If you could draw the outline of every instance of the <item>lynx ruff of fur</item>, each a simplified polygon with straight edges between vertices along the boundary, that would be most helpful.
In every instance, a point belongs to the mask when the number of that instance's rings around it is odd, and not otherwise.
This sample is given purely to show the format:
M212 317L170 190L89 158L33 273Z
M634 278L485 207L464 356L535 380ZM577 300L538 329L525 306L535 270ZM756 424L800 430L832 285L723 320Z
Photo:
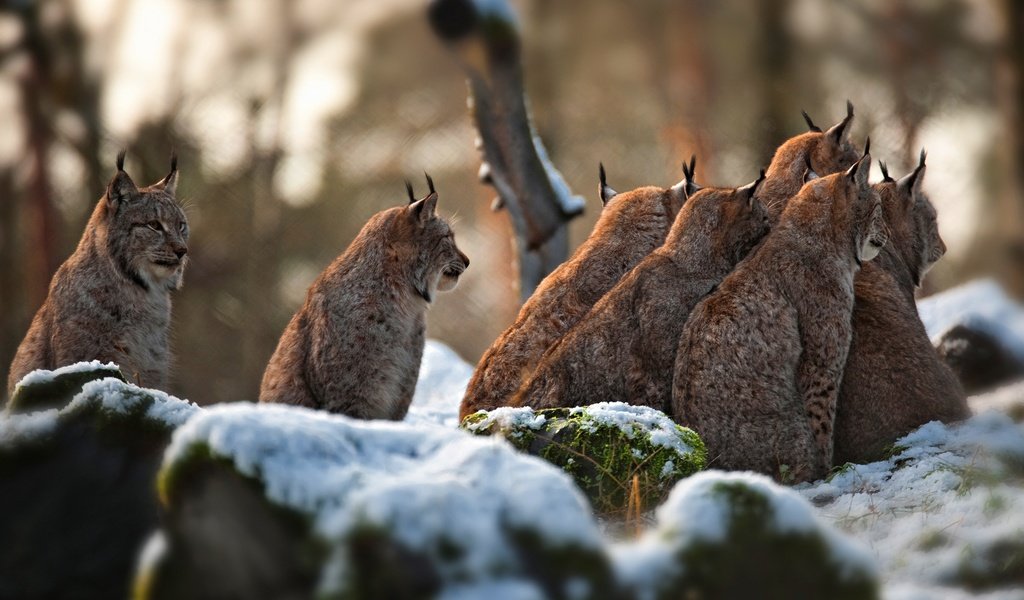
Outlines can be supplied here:
M861 262L872 259L885 242L885 230L879 198L867 182L870 159L867 154L847 172L812 180L789 202L778 223L759 248L730 274L718 289L695 307L680 339L673 385L673 407L676 420L694 428L706 441L711 467L757 471L782 479L804 480L823 476L830 468L832 457L832 430L838 392L850 342L855 275Z
M139 189L123 169L124 151L117 157L117 171L94 210L76 250L59 268L51 281L47 298L34 317L26 336L17 351L9 372L8 390L12 391L18 381L32 370L51 369L81 361L98 360L117 363L128 377L145 386L165 387L170 360L168 337L171 314L171 292L181 287L187 259L188 222L175 197L177 178L176 158L172 155L170 173L156 184Z
M897 182L885 175L885 180L874 187L881 198L890 240L877 259L866 265L856 277L852 341L839 395L835 427L835 463L855 462L860 463L881 459L885 451L895 440L931 420L956 421L970 415L963 390L955 375L939 357L929 339L916 309L914 291L929 268L945 254L945 246L939 235L935 209L921 189L925 169L924 154L917 169Z
M544 408L578 406L604 400L623 400L632 404L650 406L671 415L672 378L678 339L691 309L703 297L711 292L769 230L769 220L765 207L752 196L763 180L736 189L704 188L692 195L679 213L665 243L641 261L561 340L546 352L536 373L513 404Z
M619 194L602 182L599 192L605 205L592 233L570 258L545 278L522 308L515 322L502 333L485 353L476 368L460 407L460 419L480 410L488 410L508 404L523 384L528 381L544 352L586 314L602 296L642 259L663 243L675 218L686 199L687 183L685 179L671 188L643 187Z
M860 154L848 138L854 117L852 104L847 101L847 116L825 132L816 126L804 112L810 131L790 138L777 149L766 171L766 179L755 195L766 207L773 223L777 222L789 199L795 196L801 189L809 166L814 173L823 176L847 170L860 158Z
M287 326L263 376L259 401L306 406L363 419L403 419L413 396L424 347L425 313L437 291L452 290L470 261L457 247L449 223L435 213L438 196L430 183L430 195L413 202L410 186L410 205L383 210L372 217L350 245L311 285L305 302Z

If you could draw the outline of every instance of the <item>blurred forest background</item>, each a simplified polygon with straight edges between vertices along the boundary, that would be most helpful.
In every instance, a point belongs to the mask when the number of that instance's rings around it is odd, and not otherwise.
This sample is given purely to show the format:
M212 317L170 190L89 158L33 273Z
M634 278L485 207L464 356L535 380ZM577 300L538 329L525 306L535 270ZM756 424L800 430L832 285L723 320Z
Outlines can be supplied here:
M465 77L427 25L421 0L8 0L0 11L0 379L43 298L52 273L74 248L89 214L113 173L116 150L128 147L127 171L142 185L165 175L172 146L180 154L180 190L192 227L189 269L174 306L174 346L178 360L170 391L200 403L255 398L263 368L312 279L342 251L373 212L405 202L404 177L424 193L423 170L436 180L442 213L457 215L457 241L473 261L457 291L438 297L428 317L430 336L444 341L473 363L520 308L509 215L489 210L494 191L476 181L479 159L466 103ZM922 146L930 152L925 187L937 206L948 253L928 277L925 294L980 276L994 276L1019 298L1024 282L1024 6L1011 0L697 0L673 1L514 0L522 33L526 86L536 127L572 189L588 199L587 211L570 228L571 248L583 241L599 213L597 163L603 161L616 190L678 182L680 161L696 152L699 182L731 186L753 180L780 141L806 129L799 111L805 108L820 126L830 125L843 116L847 97L856 106L855 141L871 136L873 153L898 177L910 170Z

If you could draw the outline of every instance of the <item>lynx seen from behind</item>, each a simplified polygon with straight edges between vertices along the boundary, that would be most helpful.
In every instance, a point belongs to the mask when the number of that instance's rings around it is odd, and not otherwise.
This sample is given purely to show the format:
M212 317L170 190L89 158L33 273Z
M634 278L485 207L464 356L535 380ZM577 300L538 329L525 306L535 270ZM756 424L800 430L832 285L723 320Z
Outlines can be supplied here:
M474 373L460 407L460 420L479 410L488 410L510 404L522 385L528 381L545 351L583 317L605 293L641 260L664 242L672 223L686 199L688 182L687 178L670 188L644 187L620 194L606 184L603 165L600 169L599 194L605 205L592 233L570 258L545 278L522 308L515 322L501 334L483 356Z
M676 350L681 331L693 306L716 286L769 230L768 212L753 196L764 176L764 170L757 181L737 189L703 188L692 195L680 211L664 244L645 258L593 307L590 312L545 354L536 373L514 404L543 408L578 406L604 401L620 401L649 406L671 415L671 393Z
M856 462L863 463L884 458L884 453L896 440L922 424L935 420L950 422L970 416L964 392L956 376L940 358L930 341L916 308L914 293L928 269L945 254L945 246L938 232L936 211L921 188L925 172L925 156L922 152L919 164L913 172L898 181L892 180L883 166L884 181L874 186L880 197L891 238L876 260L866 265L856 277L852 341L838 401L835 431L835 463Z
M680 339L673 384L673 409L677 422L694 428L705 440L711 468L755 470L781 479L804 480L823 476L832 465L832 432L836 399L850 343L854 276L862 262L873 258L886 241L879 199L867 182L870 159L866 154L848 172L811 180L787 206L779 222L758 249L730 274L718 289L695 307Z
M809 127L809 131L789 139L777 149L766 171L766 179L757 192L757 197L767 208L773 224L777 221L790 198L796 195L802 186L808 169L822 176L847 170L861 157L849 138L855 113L852 104L847 101L847 116L825 132L814 124L806 112L802 113Z
M457 248L450 224L435 213L438 196L428 175L429 195L416 201L408 183L409 205L387 209L373 216L348 247L311 285L305 303L289 322L263 375L259 401L301 405L364 419L403 419L412 400L424 347L425 313L438 291L452 290L471 261Z
M150 187L138 188L124 169L125 151L117 155L117 171L94 210L76 250L60 267L52 279L46 300L33 319L11 365L8 380L9 392L23 376L35 369L51 369L81 361L96 360L117 363L127 377L142 385L160 388L166 385L170 359L168 338L171 316L171 293L181 287L187 259L189 229L187 220L175 197L178 174L176 157L172 155L170 173Z

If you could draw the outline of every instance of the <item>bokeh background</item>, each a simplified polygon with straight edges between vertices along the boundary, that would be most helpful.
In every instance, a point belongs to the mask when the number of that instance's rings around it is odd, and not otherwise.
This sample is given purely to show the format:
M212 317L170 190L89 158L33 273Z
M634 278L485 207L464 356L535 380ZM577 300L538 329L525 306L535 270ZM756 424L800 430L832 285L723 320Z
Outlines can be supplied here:
M92 208L113 174L116 150L128 147L127 170L141 185L164 176L171 147L180 154L180 191L193 229L186 285L174 298L174 346L178 360L169 391L200 403L255 398L263 368L312 279L347 245L372 213L406 201L402 180L409 177L423 194L423 170L436 179L442 213L457 216L457 241L473 262L456 292L439 296L429 314L429 332L474 363L520 307L509 215L489 210L494 192L476 181L479 160L467 106L465 77L427 25L422 0L7 0L0 13L0 381L55 270L73 249ZM806 130L799 110L806 109L823 128L843 117L846 98L856 105L855 140L871 135L873 156L887 162L896 177L910 171L922 146L930 152L925 187L938 209L948 254L928 276L923 295L981 276L994 277L1018 298L1024 287L1024 6L1011 0L636 0L517 0L526 84L535 123L553 160L575 192L588 197L588 210L570 226L572 248L587 236L599 212L596 165L603 160L615 189L675 183L681 160L696 152L700 182L734 186L752 180L781 140Z

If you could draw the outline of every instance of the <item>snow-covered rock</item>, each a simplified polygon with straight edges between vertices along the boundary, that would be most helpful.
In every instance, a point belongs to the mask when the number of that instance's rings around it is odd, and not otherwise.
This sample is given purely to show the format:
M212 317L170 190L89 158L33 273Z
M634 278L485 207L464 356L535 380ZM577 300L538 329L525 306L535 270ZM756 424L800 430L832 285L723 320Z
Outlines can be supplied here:
M878 569L872 556L862 546L839 534L814 515L812 506L792 490L779 486L760 474L707 471L679 482L665 503L657 509L657 525L637 541L618 545L615 550L615 565L621 581L638 600L667 600L687 596L679 591L691 590L697 598L818 598L862 600L878 596Z
M103 363L95 361L80 362L53 370L37 370L29 373L16 385L7 407L7 411L21 413L52 408L61 408L82 389L83 385L90 381L107 378L114 378L126 381L117 364L111 363Z
M468 416L462 427L476 435L501 435L522 451L541 457L569 473L590 499L595 511L602 515L621 515L629 508L644 510L659 505L676 482L704 468L707 459L704 444L696 433L675 423L663 413L654 409L615 402L566 409L550 409L535 411L528 407L515 408L505 407Z
M158 524L158 506L154 492L155 476L172 430L201 409L160 392L139 388L114 377L87 382L65 407L21 414L0 414L0 574L0 598L53 598L57 597L126 598L140 544ZM32 385L50 383L36 371ZM70 373L93 373L91 369L78 367ZM58 371L57 378L67 375Z
M540 590L543 597L598 598L615 584L597 527L582 495L564 473L497 440L473 437L455 429L387 422L365 422L295 407L234 404L211 407L176 431L161 472L159 487L167 515L161 552L149 560L141 577L144 598L173 597L176 591L188 596L398 598L457 597L499 582L513 589Z

